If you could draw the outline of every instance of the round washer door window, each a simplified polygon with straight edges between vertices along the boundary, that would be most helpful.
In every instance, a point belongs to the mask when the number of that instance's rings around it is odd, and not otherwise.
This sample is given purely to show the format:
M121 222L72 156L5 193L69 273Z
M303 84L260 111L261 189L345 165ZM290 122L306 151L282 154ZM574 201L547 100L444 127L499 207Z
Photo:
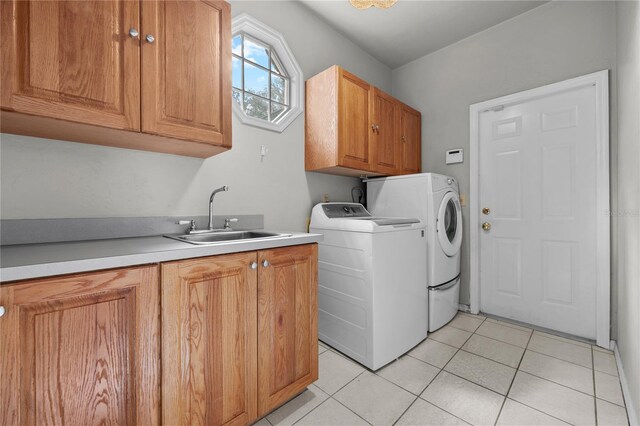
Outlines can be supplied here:
M461 208L459 200L457 196L454 192L447 192L443 198L438 212L437 231L440 245L445 254L450 257L459 252L462 240L462 225Z

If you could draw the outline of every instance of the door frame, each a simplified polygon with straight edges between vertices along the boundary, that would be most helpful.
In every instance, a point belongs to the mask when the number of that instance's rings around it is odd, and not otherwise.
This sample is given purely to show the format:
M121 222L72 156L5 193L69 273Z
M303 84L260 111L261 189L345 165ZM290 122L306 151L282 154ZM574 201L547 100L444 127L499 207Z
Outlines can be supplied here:
M610 233L609 142L609 69L597 72L532 89L470 105L470 194L469 198L470 216L470 311L475 314L480 313L480 229L479 225L480 193L480 141L479 126L480 114L487 111L591 85L596 87L596 142L597 146L596 165L596 210L601 213L597 215L596 232L596 254L597 258L596 287L596 345L609 349L610 345Z

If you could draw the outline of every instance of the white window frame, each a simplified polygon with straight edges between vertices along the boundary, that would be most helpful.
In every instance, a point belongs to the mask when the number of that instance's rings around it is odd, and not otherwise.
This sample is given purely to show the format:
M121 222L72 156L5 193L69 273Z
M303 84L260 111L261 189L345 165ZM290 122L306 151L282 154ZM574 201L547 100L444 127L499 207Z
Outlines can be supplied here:
M281 133L302 113L304 102L304 79L302 71L282 34L264 24L255 18L243 12L232 19L232 37L241 32L246 34L255 39L271 46L282 64L289 79L289 109L274 122L247 115L236 101L231 99L233 110L242 123L253 126Z

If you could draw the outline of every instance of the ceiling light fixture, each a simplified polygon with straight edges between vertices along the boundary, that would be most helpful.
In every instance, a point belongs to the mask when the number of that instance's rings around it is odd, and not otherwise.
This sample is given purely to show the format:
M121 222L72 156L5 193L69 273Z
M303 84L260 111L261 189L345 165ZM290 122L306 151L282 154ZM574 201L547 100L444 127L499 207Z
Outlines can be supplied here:
M373 6L382 9L387 9L394 5L398 0L349 0L352 6L358 9L367 9Z

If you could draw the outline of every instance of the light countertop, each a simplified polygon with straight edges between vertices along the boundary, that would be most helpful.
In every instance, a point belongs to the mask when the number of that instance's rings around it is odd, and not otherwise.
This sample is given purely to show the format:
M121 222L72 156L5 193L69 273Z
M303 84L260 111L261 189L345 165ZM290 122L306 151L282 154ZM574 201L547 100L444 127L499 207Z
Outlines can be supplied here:
M291 236L257 240L232 241L207 245L194 245L160 236L69 242L4 246L0 247L0 282L5 283L13 281L90 271L208 256L239 252L259 250L318 242L322 240L322 234L295 233L287 232Z

